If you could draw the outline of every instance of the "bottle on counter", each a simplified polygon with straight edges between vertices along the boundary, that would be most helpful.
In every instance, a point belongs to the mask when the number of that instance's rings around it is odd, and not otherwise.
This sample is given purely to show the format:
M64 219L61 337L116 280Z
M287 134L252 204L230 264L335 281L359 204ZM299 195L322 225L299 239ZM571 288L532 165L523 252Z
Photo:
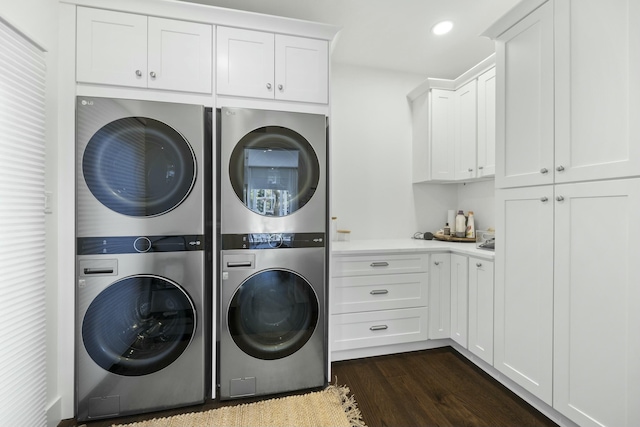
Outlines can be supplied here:
M475 231L474 216L473 211L469 211L468 214L467 224L465 237L470 238L475 238Z
M447 222L443 230L443 234L446 236L449 236L451 234L451 230L448 222Z
M465 237L466 225L466 218L462 210L459 210L455 221L455 236L458 237Z

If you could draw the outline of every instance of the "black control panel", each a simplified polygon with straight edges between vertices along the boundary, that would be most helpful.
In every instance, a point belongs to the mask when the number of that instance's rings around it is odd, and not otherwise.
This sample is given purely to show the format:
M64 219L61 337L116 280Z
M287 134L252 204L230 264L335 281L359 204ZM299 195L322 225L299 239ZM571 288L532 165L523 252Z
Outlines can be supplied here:
M165 252L195 251L204 250L205 246L204 235L173 235L169 236L127 236L105 237L85 237L77 239L77 255L114 254Z
M265 249L298 248L325 247L325 233L251 233L249 234L225 234L221 236L221 246L223 250L238 249Z

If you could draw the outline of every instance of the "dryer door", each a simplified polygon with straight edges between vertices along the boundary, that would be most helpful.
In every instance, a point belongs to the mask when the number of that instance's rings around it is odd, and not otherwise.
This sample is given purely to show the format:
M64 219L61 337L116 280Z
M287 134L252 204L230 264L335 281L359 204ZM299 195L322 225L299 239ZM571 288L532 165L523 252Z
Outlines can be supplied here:
M279 269L261 271L250 277L238 287L230 303L227 320L230 333L234 341L242 351L258 359L271 360L287 357L303 347L312 335L318 324L319 304L316 294L310 284L301 276L291 271Z
M154 119L143 117L127 117L110 122L98 130L90 139L84 151L82 161L82 171L86 184L93 195L104 205L114 211L128 216L147 217L160 215L177 207L190 193L196 178L196 159L191 146L181 134L166 124Z
M184 290L175 283L158 276L137 275L125 278L114 283L104 290L95 298L86 311L82 324L82 339L87 352L94 362L107 371L124 376L137 376L149 374L161 370L176 360L188 346L196 330L196 315L194 305Z

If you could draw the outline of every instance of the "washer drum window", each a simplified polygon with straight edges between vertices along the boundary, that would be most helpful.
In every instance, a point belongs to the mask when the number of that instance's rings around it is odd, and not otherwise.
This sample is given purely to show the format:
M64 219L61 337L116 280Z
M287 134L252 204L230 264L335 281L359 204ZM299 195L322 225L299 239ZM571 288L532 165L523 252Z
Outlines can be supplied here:
M196 329L196 318L195 309L190 299L182 288L167 279L156 276L133 276L119 280L101 292L93 301L88 308L82 323L82 337L86 351L95 363L107 371L124 376L138 376L153 373L161 370L175 361L189 345Z
M304 278L293 272L285 270L267 270L250 277L237 289L231 301L228 312L228 323L231 335L235 343L246 353L258 359L271 360L287 357L302 348L312 335L317 326L319 306L317 298L311 286Z

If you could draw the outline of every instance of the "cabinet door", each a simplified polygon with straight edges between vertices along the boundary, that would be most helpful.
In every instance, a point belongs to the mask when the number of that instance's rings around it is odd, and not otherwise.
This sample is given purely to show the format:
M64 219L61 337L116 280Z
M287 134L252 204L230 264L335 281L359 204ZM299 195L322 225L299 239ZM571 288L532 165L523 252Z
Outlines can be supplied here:
M455 146L454 142L455 134L455 118L454 114L455 108L455 92L447 90L432 89L431 94L431 136L430 140L431 152L431 180L453 180L455 167Z
M496 75L495 68L492 68L479 76L477 86L478 105L477 142L477 177L489 177L495 175L495 158L496 154L495 147L496 136L495 132L496 126Z
M477 115L477 83L475 79L455 91L455 150L454 152L455 164L454 179L458 180L466 180L476 177Z
M581 426L640 426L640 332L640 267L638 261L638 237L640 233L640 179L630 179L562 185L556 186L556 196L563 199L556 202L555 253L554 348L554 407ZM611 232L602 232L604 224L615 224Z
M321 103L326 104L328 100L328 41L281 35L275 35L275 42L275 98L282 100Z
M553 11L551 1L541 6L499 37L496 43L497 96L496 101L497 126L496 131L496 188L502 188L553 183L554 115Z
M217 93L221 95L246 96L248 97L274 99L274 35L269 33L226 27L217 27Z
M640 133L640 46L640 3L636 0L561 0L555 2L556 76L556 149L555 165L558 170L555 175L556 183L640 175L640 145L638 137ZM594 21L602 31L594 31Z
M159 18L148 17L148 87L153 88L194 92L211 93L212 77L212 29L210 25Z
M76 68L77 80L81 82L139 87L147 87L147 16L97 9L77 7L77 61Z
M467 257L461 255L451 254L451 338L467 349L468 313L468 262Z
M494 326L493 316L494 314L494 262L477 258L469 258L469 329L468 333L469 345L468 349L489 364L493 364Z
M552 405L553 319L553 247L554 203L552 186L496 190L496 220L494 366L508 377L548 404Z
M429 339L440 339L449 338L450 334L450 282L450 254L432 254L429 275Z

